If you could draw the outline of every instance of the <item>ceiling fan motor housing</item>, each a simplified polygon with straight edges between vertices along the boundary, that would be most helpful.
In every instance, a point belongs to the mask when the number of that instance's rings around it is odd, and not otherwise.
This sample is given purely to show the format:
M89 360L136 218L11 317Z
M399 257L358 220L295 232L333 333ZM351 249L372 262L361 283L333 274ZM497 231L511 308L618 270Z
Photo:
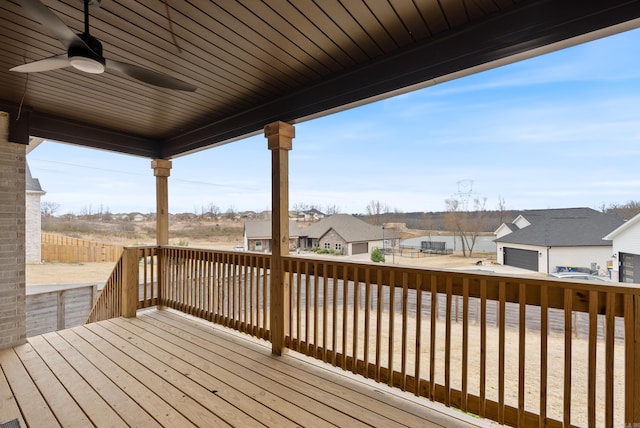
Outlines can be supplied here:
M70 62L73 67L79 70L90 73L97 74L104 72L105 64L105 60L102 54L102 45L97 39L86 33L77 34L84 42L87 46L79 45L74 45L69 47L68 52L68 57Z

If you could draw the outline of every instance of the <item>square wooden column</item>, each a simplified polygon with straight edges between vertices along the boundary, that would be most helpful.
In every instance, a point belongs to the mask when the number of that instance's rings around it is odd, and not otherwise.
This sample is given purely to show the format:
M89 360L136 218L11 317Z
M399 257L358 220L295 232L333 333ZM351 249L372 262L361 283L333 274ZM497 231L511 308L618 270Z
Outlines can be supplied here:
M171 161L163 159L157 159L152 161L151 166L153 168L156 179L156 235L157 245L168 245L168 233L169 229L168 210L168 179L172 165Z
M272 151L272 254L270 272L270 329L273 354L280 355L286 351L285 344L285 336L289 328L289 277L284 273L282 257L289 254L289 220L288 153L292 148L292 140L295 136L295 131L292 125L282 122L275 122L265 126L264 130L268 143L268 149Z

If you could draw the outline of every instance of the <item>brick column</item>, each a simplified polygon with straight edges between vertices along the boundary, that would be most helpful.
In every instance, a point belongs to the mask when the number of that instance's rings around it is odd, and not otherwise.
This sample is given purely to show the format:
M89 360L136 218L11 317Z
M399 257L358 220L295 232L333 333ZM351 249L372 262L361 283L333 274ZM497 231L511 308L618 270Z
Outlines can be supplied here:
M274 122L264 127L265 136L268 140L268 149L272 151L272 254L270 272L270 328L273 354L280 355L285 351L285 336L289 328L289 277L283 272L282 257L289 254L288 171L288 151L292 149L292 140L295 136L295 131L292 125L282 122Z
M26 146L9 142L9 114L5 112L0 112L0 348L7 348L26 342L25 278L25 187Z

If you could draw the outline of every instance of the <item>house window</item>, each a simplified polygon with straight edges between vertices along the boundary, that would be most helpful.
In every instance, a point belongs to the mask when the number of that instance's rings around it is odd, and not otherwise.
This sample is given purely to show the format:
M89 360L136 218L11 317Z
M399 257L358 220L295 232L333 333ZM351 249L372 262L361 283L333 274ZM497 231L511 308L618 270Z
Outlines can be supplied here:
M258 251L261 251L262 249L262 242L260 241L256 241L255 245L255 249Z
M327 249L331 249L331 244L327 242L324 244L324 248Z
M340 243L336 243L335 245L335 249L338 251L342 251L342 244Z

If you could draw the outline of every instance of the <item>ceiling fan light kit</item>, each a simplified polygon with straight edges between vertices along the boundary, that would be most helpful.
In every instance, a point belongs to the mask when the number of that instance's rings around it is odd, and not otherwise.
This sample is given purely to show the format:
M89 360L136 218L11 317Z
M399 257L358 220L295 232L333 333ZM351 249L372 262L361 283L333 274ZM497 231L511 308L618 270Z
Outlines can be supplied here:
M92 74L100 74L106 70L113 69L135 79L154 86L183 91L196 91L196 86L176 78L131 64L112 60L108 61L103 57L102 43L89 34L89 5L100 5L100 0L84 0L84 32L76 34L68 27L49 9L38 0L21 0L20 3L30 16L48 29L50 33L60 41L67 50L67 59L62 56L51 57L14 67L10 70L16 72L42 72L71 66L80 71Z

